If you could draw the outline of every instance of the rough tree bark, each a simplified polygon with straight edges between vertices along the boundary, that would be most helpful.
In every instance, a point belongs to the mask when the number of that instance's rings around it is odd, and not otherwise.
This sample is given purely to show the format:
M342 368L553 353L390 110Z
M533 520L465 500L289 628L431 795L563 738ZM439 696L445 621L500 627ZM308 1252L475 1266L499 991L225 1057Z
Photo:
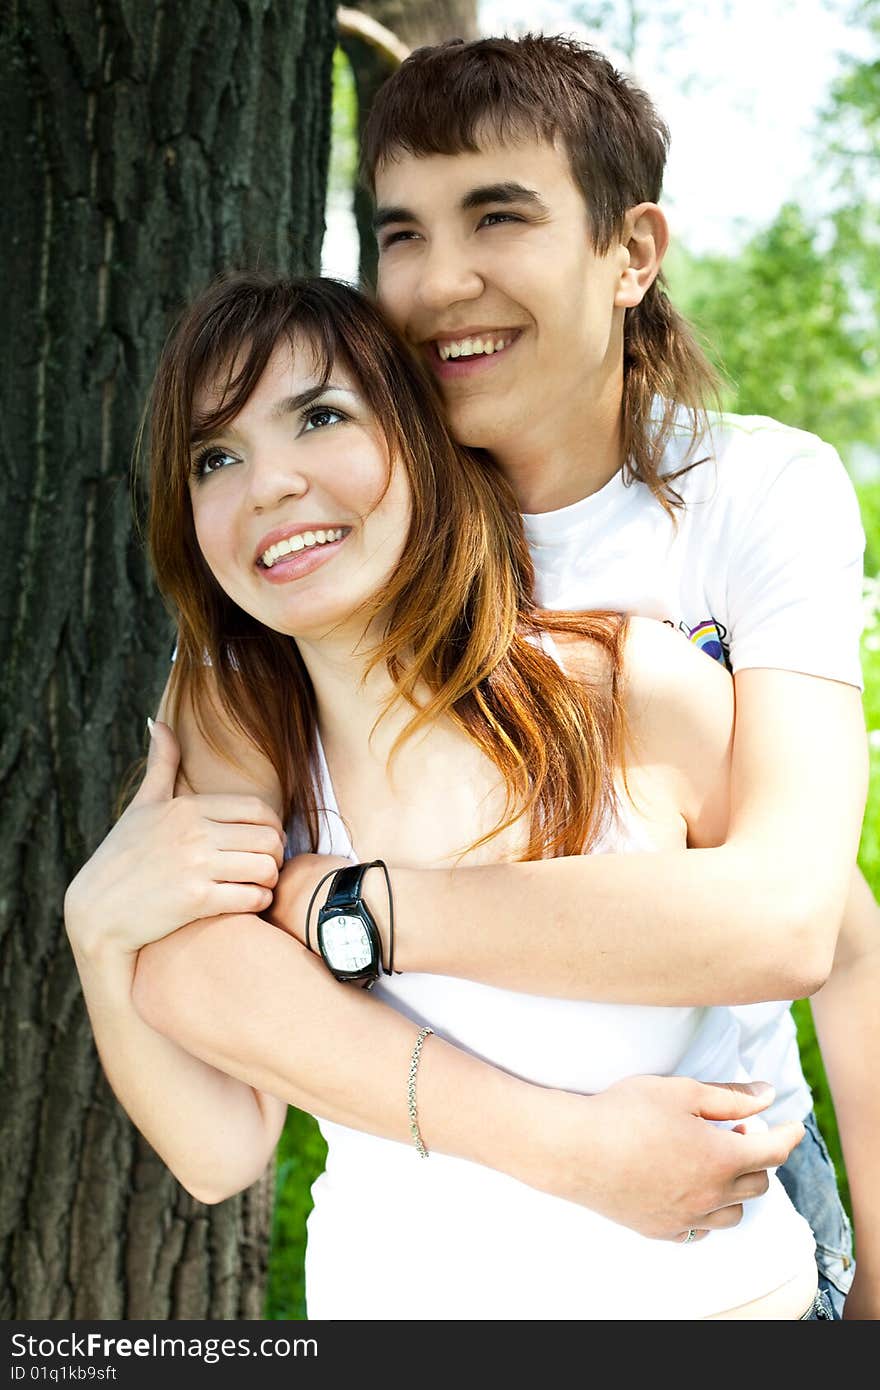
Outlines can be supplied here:
M271 1194L266 1182L241 1198L207 1209L184 1193L126 1119L102 1078L61 919L65 885L109 828L121 781L143 747L144 716L154 707L167 670L169 623L152 587L143 546L133 532L127 476L132 441L157 352L172 317L191 293L231 262L314 270L318 267L329 138L331 61L335 35L333 0L189 0L181 6L142 0L16 0L4 6L0 44L2 315L3 406L0 415L3 487L0 527L2 682L0 745L0 977L4 1077L0 1111L0 1318L228 1318L261 1316Z
M477 0L351 0L354 6L380 23L411 49L455 37L468 40L480 37L477 22ZM358 105L358 134L359 138L377 90L390 74L387 58L357 37L343 34L340 41L354 74ZM372 286L375 280L376 260L376 245L372 227L372 202L367 192L357 184L354 191L354 209L360 245L360 278L363 285Z

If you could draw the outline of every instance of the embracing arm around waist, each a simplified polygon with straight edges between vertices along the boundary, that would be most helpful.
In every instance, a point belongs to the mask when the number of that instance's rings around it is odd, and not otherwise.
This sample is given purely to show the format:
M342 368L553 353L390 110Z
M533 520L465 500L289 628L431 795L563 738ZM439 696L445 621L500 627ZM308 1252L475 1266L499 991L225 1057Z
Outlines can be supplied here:
M418 1074L418 1115L426 1145L499 1170L543 1190L591 1207L649 1236L676 1238L689 1227L712 1228L737 1224L744 1200L766 1190L766 1166L780 1162L802 1135L801 1126L782 1126L766 1134L743 1135L705 1123L705 1118L741 1119L766 1107L771 1096L678 1078L633 1077L596 1096L575 1095L528 1083L434 1036L427 1040ZM140 949L132 994L140 1019L195 1061L280 1104L290 1102L319 1116L407 1144L411 1142L406 1080L419 1025L363 990L340 984L290 935L257 916L232 912L190 923ZM200 748L185 711L179 725L189 783L210 793L238 786L229 766ZM226 1142L235 1143L233 1108L203 1131L207 1156L224 1157ZM216 1181L215 1196L227 1195L243 1184L225 1162ZM248 771L271 803L270 772L255 754Z

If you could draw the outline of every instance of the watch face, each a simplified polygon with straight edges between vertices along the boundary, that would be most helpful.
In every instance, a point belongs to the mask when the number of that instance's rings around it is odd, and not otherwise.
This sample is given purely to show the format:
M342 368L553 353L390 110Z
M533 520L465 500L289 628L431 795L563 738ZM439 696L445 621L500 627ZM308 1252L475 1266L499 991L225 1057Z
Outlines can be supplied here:
M355 972L369 967L373 960L372 943L365 923L359 916L340 914L329 918L318 926L319 946L327 964L334 970Z

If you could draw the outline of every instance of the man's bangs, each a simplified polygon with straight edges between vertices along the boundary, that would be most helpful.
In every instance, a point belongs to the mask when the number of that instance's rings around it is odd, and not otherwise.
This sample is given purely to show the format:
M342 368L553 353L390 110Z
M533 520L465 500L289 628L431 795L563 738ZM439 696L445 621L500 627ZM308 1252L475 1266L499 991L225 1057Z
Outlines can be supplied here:
M490 91L475 96L471 86L459 103L454 92L446 92L439 104L435 93L430 103L424 90L418 92L383 130L378 131L375 143L365 142L361 165L361 180L369 190L374 191L375 175L380 166L406 156L421 158L435 155L452 157L467 153L476 154L492 143L515 145L536 139L552 142L559 131L559 122L521 93L505 93L503 101L493 100Z

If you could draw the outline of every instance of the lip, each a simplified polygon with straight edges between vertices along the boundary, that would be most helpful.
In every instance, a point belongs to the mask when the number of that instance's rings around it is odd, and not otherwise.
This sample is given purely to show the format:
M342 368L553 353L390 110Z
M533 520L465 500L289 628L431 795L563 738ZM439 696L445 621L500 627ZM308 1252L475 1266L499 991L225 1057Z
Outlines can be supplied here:
M345 543L351 533L349 528L339 541L326 543L292 553L280 559L270 568L256 567L256 571L262 581L273 585L280 585L298 580L311 573L330 560Z
M453 334L436 335L422 344L423 353L432 371L441 380L453 380L491 370L496 363L506 358L522 336L523 329L474 329L462 329ZM437 344L459 341L467 337L477 337L487 334L497 337L509 337L510 341L505 349L489 354L478 354L470 357L441 359L437 350Z
M273 545L297 535L310 531L344 529L347 533L351 528L337 521L329 522L323 520L285 525L274 529L263 536L260 541L254 555L254 563L262 572L263 568L259 563L262 555ZM342 542L335 542L333 544L337 545Z

